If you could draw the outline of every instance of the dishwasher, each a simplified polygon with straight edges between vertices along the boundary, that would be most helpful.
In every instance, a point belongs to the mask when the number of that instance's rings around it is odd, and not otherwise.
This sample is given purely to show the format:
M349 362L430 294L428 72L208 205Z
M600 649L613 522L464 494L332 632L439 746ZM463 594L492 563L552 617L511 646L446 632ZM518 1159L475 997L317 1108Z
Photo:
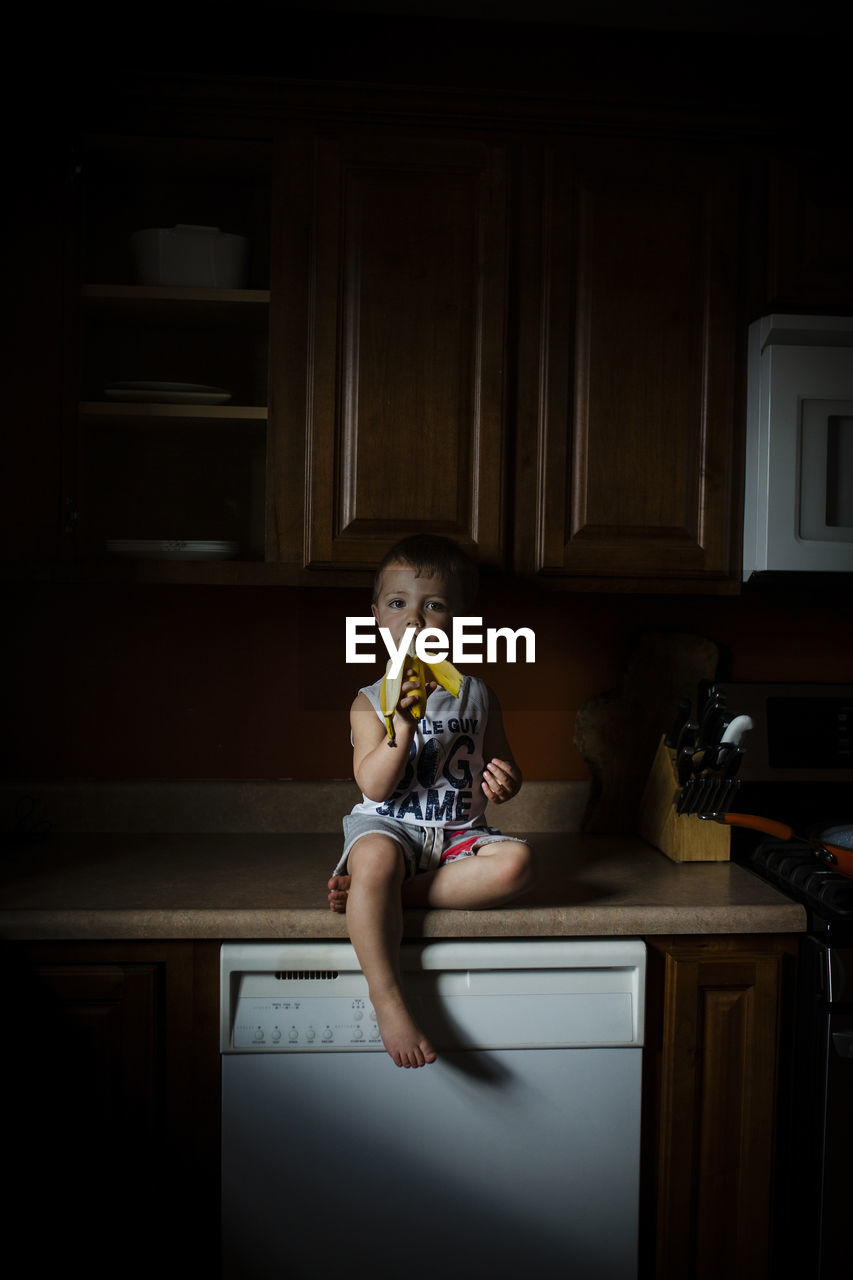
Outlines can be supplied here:
M645 946L633 939L407 941L402 948L404 982L411 1009L438 1052L438 1061L418 1069L398 1069L384 1051L355 953L348 942L225 943L221 952L222 1188L222 1273L225 1280L338 1277L353 1267L381 1280L470 1277L472 1270L502 1280L559 1267L580 1280L626 1280L637 1275Z

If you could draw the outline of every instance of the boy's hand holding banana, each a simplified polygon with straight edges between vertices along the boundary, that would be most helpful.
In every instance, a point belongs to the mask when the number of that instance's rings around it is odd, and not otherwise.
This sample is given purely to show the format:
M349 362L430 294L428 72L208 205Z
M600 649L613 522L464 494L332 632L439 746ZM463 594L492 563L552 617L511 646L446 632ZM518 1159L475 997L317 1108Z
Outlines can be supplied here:
M414 653L414 639L396 677L391 677L392 660L389 660L380 689L380 709L385 720L389 745L397 747L393 719L395 711L407 712L415 721L425 715L427 698L439 685L456 697L460 691L465 677L447 660L427 664Z

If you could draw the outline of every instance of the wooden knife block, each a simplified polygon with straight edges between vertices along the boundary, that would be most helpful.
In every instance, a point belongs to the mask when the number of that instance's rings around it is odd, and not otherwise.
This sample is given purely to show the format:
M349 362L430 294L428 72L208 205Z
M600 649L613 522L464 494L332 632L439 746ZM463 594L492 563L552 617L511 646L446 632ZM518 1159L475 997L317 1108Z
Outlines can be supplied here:
M730 860L731 828L711 820L703 820L695 815L676 815L676 803L680 789L675 765L676 753L666 746L662 735L643 793L638 818L639 834L672 860L678 862L701 862L726 861Z

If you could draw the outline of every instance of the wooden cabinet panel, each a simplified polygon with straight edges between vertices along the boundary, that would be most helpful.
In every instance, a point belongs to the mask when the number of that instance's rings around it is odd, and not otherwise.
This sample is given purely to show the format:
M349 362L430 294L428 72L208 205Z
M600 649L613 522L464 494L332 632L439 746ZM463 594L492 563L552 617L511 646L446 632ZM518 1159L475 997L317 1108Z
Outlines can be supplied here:
M776 1127L787 1021L786 979L797 944L782 939L650 939L649 1015L646 1035L650 1058L647 1068L647 1150L653 1151L646 1167L653 1169L656 1234L654 1273L659 1278L713 1280L722 1275L755 1279L770 1274L774 1170L776 1159Z
M793 149L775 157L771 167L769 246L769 284L766 308L807 311L822 307L830 310L853 309L853 177L847 153L847 143L839 139L837 145L798 151Z
M507 233L506 150L486 142L413 137L322 140L317 149L308 375L306 504L307 566L369 567L402 534L425 528L477 545L481 561L500 561L502 549Z
M214 1274L217 1268L218 1141L218 945L214 943L47 943L3 948L3 992L7 1014L2 1047L8 1098L14 1099L4 1133L18 1182L10 1194L10 1212L23 1238L35 1239L45 1268L84 1264L87 1276L106 1277L120 1273L140 1280L155 1273L165 1257L185 1272Z
M53 1032L63 1041L62 1055L68 1063L87 1063L85 1074L77 1086L86 1085L76 1096L76 1108L86 1108L90 1134L125 1131L152 1141L163 1119L162 1079L159 1060L163 1048L157 1031L162 995L162 970L155 964L44 964L35 968L34 978L54 1004Z
M693 150L686 144L601 139L543 146L540 174L529 174L530 190L542 193L525 199L527 259L522 275L522 366L519 402L521 500L517 544L523 566L543 573L652 578L722 576L732 570L731 467L736 319L739 187L731 162L711 150Z

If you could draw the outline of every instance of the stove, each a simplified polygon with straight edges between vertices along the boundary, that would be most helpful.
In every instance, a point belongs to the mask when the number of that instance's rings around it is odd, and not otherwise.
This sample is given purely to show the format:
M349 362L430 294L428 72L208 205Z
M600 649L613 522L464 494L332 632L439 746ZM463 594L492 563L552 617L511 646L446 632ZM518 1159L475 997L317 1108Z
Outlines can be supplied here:
M790 897L803 904L808 913L808 932L832 945L853 946L853 880L821 862L813 847L804 841L784 841L768 839L762 841L744 857L738 859L751 870Z
M777 1258L780 1274L794 1274L801 1280L847 1280L851 1272L848 1215L853 1188L853 880L826 863L807 839L778 840L744 829L732 830L732 859L805 907L808 927L800 940L794 1008L790 1082L780 1095ZM746 735L737 810L783 821L805 837L853 820L853 686L732 686L725 686L729 709L752 716L756 730Z
M741 860L750 870L805 907L808 925L799 947L793 1029L790 1093L780 1097L777 1260L788 1263L780 1272L795 1275L801 1280L846 1280L850 1275L849 1203L853 1194L853 1170L850 1157L853 1146L853 880L821 862L813 847L806 842L763 840Z

